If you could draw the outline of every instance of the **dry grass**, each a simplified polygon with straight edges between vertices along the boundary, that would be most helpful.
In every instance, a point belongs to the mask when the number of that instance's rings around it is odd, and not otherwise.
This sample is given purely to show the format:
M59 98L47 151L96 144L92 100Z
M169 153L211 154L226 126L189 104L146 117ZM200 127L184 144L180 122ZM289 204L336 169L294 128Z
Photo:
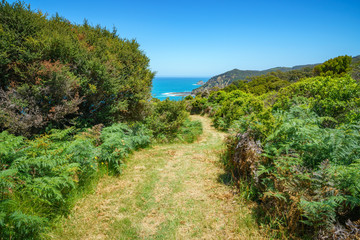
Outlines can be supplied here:
M129 161L127 167L121 177L106 177L101 180L95 192L78 202L69 218L63 220L61 228L55 229L50 236L54 239L266 239L252 219L250 209L238 200L231 187L219 182L219 177L225 173L218 163L219 153L223 148L223 143L224 134L214 130L210 125L210 119L198 116L193 116L198 120L203 121L204 133L196 143L190 144L177 144L161 145L136 152Z

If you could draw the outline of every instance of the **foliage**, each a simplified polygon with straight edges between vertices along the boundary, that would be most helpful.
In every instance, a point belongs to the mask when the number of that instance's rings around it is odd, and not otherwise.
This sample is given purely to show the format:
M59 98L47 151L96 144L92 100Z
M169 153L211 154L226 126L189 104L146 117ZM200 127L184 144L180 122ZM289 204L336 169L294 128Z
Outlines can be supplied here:
M335 223L341 220L344 225L346 219L357 220L359 203L360 189L358 182L358 174L353 171L359 171L360 143L359 125L346 124L335 128L323 128L323 122L326 118L320 117L304 105L293 106L289 111L275 113L276 126L270 135L259 143L255 143L254 139L250 134L231 135L228 139L228 146L226 166L234 176L247 182L249 186L244 190L252 200L258 200L262 221L281 229L284 225L289 233L313 234L317 232L334 233ZM240 185L244 189L244 184Z
M107 125L119 120L141 120L147 115L148 101L150 97L150 90L153 74L148 68L149 60L139 48L139 44L133 40L120 39L115 31L111 32L99 26L92 27L85 21L83 25L76 25L57 15L50 18L40 12L33 12L29 6L20 2L8 3L3 0L0 4L0 53L0 130L8 129L10 132L28 136L55 127L63 128L74 124L85 126L102 123Z
M360 205L359 167L360 151L360 124L359 106L360 92L359 83L349 76L356 74L356 62L350 66L351 57L337 57L320 65L313 71L318 77L312 77L313 73L308 69L283 73L275 72L237 82L221 90L211 92L208 97L198 97L188 100L197 112L208 113L213 119L214 126L223 130L229 130L230 134L226 141L227 150L223 157L226 170L230 171L241 189L243 196L258 203L256 211L259 221L279 230L285 229L287 237L294 238L308 236L323 238L355 237L359 227L354 223L358 220Z
M279 113L277 119L281 122L271 135L266 139L264 149L268 161L260 166L260 178L263 178L264 197L271 198L271 193L276 193L284 199L270 199L277 204L277 209L282 211L274 214L286 214L286 223L292 232L302 223L313 227L317 231L322 228L331 229L339 215L349 215L360 202L359 189L351 193L339 176L338 169L346 169L350 166L349 171L342 171L346 179L352 179L351 185L357 186L355 178L350 175L360 156L359 151L360 138L358 125L347 125L337 128L323 128L322 123L325 118L319 117L308 109L301 107L293 107L287 112ZM285 204L293 209L287 208Z
M188 113L186 110L186 103L183 101L172 101L168 98L165 100L161 101L157 99L153 99L151 113L145 121L148 127L152 132L154 137L161 141L167 141L175 139L177 133L184 122L188 117Z
M198 114L202 113L205 108L207 101L207 99L200 96L197 96L193 99L191 99L191 108L190 112L193 114Z
M347 73L350 69L350 65L352 60L352 57L346 55L344 56L339 56L335 58L331 59L330 59L322 64L315 66L313 70L315 76L328 76L337 77L342 76Z
M108 168L116 173L120 173L123 161L131 152L140 148L143 148L149 145L151 136L150 131L146 129L144 125L138 124L131 128L126 125L122 123L118 123L103 129L100 139L101 139L102 143L100 147L100 158L103 164L105 162Z
M109 172L119 173L125 158L133 151L139 148L146 147L150 142L151 135L144 125L135 124L131 127L120 123L104 128L99 125L85 131L80 131L73 128L62 130L53 129L47 134L42 135L32 140L27 140L22 137L16 137L4 131L0 135L0 155L1 159L0 186L0 239L38 239L41 233L49 227L53 220L62 215L66 215L72 207L72 197L75 193L88 185L103 169Z
M250 77L245 80L234 81L233 83L223 89L228 92L233 91L237 89L256 95L261 95L269 92L276 91L287 86L292 82L296 82L302 79L307 78L313 76L312 69L313 68L307 67L299 69L284 72L278 71L270 72L266 74L258 76Z
M252 129L252 134L254 135L264 137L271 128L274 122L270 109L266 107L261 99L251 94L246 93L240 90L236 90L229 92L227 92L220 90L211 93L207 99L197 96L193 100L189 100L192 106L191 113L207 113L213 117L213 122L215 127L222 130L228 130L229 128L235 130L245 131L249 128Z
M320 116L325 117L325 116L333 118L330 122L336 123L347 123L360 120L359 109L360 90L359 86L355 80L348 76L343 77L321 77L309 78L289 86L289 87L280 91L278 95L276 103L274 105L274 110L280 109L285 110L289 109L299 97L304 97L310 106L311 110Z

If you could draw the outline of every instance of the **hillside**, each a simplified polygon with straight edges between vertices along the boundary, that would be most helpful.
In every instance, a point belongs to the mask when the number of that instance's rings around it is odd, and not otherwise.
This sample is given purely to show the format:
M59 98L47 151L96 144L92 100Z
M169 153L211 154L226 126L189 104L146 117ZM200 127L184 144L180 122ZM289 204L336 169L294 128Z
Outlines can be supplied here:
M230 71L217 75L211 78L203 85L198 88L194 89L191 94L195 94L202 91L206 89L210 89L216 87L223 88L227 86L236 80L242 80L246 79L250 77L258 76L266 74L270 72L279 71L284 72L301 69L307 67L313 67L317 64L310 64L306 65L299 65L292 67L277 67L259 71L260 70L244 70L234 69Z
M352 63L356 63L360 62L360 55L353 57Z
M345 55L336 57L312 68L283 72L279 71L260 76L251 77L250 81L237 81L223 89L212 91L208 94L200 94L193 98L187 98L188 104L192 106L191 112L195 114L207 114L212 118L214 128L230 132L226 142L227 149L223 156L225 166L232 174L232 181L238 184L240 194L256 204L257 220L261 226L269 226L277 232L273 239L360 239L360 171L360 136L359 132L360 114L360 86L359 81L351 76L360 76L356 58ZM284 233L278 230L285 229Z

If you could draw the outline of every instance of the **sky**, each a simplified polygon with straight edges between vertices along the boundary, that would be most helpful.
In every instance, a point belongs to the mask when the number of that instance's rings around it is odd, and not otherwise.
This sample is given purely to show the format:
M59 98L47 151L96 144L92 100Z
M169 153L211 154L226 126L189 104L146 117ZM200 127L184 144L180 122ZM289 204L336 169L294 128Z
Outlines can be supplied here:
M237 68L243 70L261 70L281 66L290 66L316 63L320 63L340 55L360 56L360 0L304 0L300 1L284 0L205 0L162 0L104 0L100 1L88 0L25 0L34 10L39 9L51 16L56 13L76 24L82 24L85 18L93 25L99 24L111 30L116 26L119 37L129 39L135 39L140 45L141 50L150 58L150 70L157 72L156 76L201 77L210 77Z

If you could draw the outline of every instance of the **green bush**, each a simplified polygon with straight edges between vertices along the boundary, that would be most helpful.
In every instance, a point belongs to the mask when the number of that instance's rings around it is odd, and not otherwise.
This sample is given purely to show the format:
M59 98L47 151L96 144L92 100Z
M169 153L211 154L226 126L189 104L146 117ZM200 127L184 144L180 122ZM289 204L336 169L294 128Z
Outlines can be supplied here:
M96 156L97 152L92 140L90 137L84 138L77 137L77 133L73 127L65 130L53 130L49 133L39 137L31 141L21 141L21 138L10 135L5 132L1 133L0 146L1 152L5 155L6 162L1 161L2 170L1 175L2 187L0 208L3 219L1 226L1 238L28 239L37 237L48 226L49 222L57 216L68 212L70 205L68 200L72 191L78 186L84 185L91 176L96 173L97 163Z
M157 99L153 99L152 106L151 115L147 117L146 122L147 127L152 131L154 138L159 140L162 139L162 141L169 141L175 139L180 128L188 117L189 114L186 110L186 105L185 101L172 101L168 98L165 100L161 101Z
M273 107L275 111L279 109L284 110L288 110L294 103L294 97L296 101L300 97L306 98L311 109L313 111L320 116L326 116L335 119L337 123L348 123L360 120L360 114L359 110L360 102L360 88L357 82L349 76L343 77L321 77L311 78L301 81L281 90Z
M288 112L281 113L275 117L281 122L271 135L266 139L264 149L268 161L259 167L264 184L264 196L275 198L275 192L285 200L278 198L278 206L285 204L292 206L292 211L288 208L276 214L287 214L286 218L288 226L295 228L292 224L305 224L311 226L316 230L323 228L331 229L340 215L346 213L349 217L354 209L356 210L355 206L360 206L359 190L357 182L354 177L351 169L358 165L358 160L360 156L360 142L359 125L344 125L338 128L325 128L321 125L325 118L319 117L308 109L299 107L294 107ZM349 185L353 186L349 192ZM339 168L341 173L339 178Z
M119 120L126 121L142 120L146 117L151 91L152 79L154 75L149 69L149 60L139 48L139 44L134 40L127 40L119 38L115 31L111 32L104 28L90 26L86 21L81 25L72 24L67 20L58 16L48 17L40 12L36 12L21 2L9 3L2 1L0 5L0 131L6 130L19 135L30 136L52 128L64 128L68 126L75 125L88 127L100 123L107 125Z
M346 55L344 56L340 56L336 57L314 67L313 71L315 76L328 76L335 77L344 76L350 69L350 65L352 61L352 57Z
M206 106L207 100L206 98L202 98L201 96L196 96L192 102L191 109L191 114L202 114L204 111Z
M202 109L212 109L214 125L219 129L230 130L230 135L227 139L227 151L224 155L223 162L227 170L232 172L242 190L242 195L258 203L257 212L260 221L274 228L285 230L285 235L293 237L315 236L323 238L355 237L356 227L351 221L358 221L360 205L359 166L360 153L359 116L360 90L358 82L345 73L349 71L348 57L327 62L320 68L324 70L322 76L303 79L286 87L282 86L271 92L268 87L275 81L265 82L270 76L254 77L255 82L239 83L236 88L230 87L222 91L212 92L207 100L202 105ZM264 87L263 91L255 90L266 95L254 96L249 89L256 86ZM329 70L339 60L343 61L342 68ZM330 68L325 71L325 65Z

